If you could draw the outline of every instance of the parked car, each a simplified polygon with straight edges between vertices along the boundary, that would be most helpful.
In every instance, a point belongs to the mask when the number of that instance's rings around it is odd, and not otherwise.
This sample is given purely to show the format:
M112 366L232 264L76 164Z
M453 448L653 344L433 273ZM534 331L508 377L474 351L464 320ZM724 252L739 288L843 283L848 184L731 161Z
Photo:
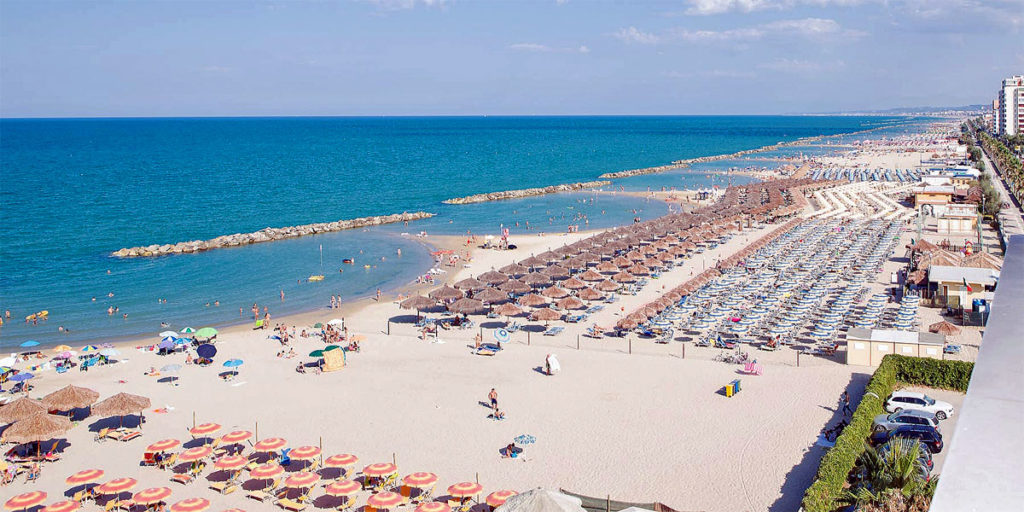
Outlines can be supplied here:
M953 415L953 406L946 402L936 400L920 392L896 391L890 396L885 405L885 409L889 412L898 412L908 409L914 409L934 413L937 420L944 420Z
M903 424L910 424L930 426L939 431L939 423L935 414L927 411L916 409L906 409L901 411L892 413L887 415L884 414L876 416L873 422L872 432L875 432L891 430Z
M931 427L919 425L902 425L890 431L875 432L870 439L873 444L880 444L885 443L894 438L916 439L932 453L940 453L944 446L941 434L938 431Z

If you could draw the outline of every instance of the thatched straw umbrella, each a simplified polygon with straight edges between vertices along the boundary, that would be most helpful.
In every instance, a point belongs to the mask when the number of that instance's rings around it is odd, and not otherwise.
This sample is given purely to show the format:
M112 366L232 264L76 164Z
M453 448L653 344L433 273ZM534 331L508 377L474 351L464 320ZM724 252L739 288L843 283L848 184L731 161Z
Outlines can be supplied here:
M515 263L514 263L501 268L500 271L505 274L511 276L519 276L524 275L529 272L529 268L525 266Z
M514 279L506 282L498 287L499 290L509 293L516 293L516 294L528 292L532 290L531 286L519 280L514 280Z
M567 297L569 294L569 292L563 289L556 286L551 286L541 291L541 295L551 298L555 298L555 299Z
M593 269L589 269L582 273L577 276L580 279L584 281L595 282L603 280L604 276L597 272Z
M530 318L535 321L541 321L548 322L561 319L562 314L549 308L543 308L534 311L530 314Z
M492 286L496 286L504 283L508 281L509 279L508 275L497 271L492 270L482 274L478 277L479 281L480 281Z
M620 329L629 330L636 328L639 323L629 317L620 319L616 324L616 327Z
M496 288L487 288L474 295L474 298L489 303L496 303L509 300L508 293L499 290Z
M399 304L401 308L406 309L416 310L418 315L421 310L432 307L436 304L436 300L419 295L408 298Z
M930 325L929 328L929 332L942 334L949 336L954 336L960 334L961 330L959 327L947 321L944 320Z
M92 406L92 411L94 415L106 417L117 416L121 419L121 424L123 427L123 416L138 413L141 417L143 411L151 406L151 402L149 398L122 392L112 396Z
M650 269L640 264L636 264L628 268L627 270L630 274L637 275L646 275L650 274Z
M562 263L568 268L571 269L581 269L586 268L588 262L586 258L578 257L574 257Z
M506 317L506 322L509 317L519 315L523 313L522 309L514 304L510 303L506 303L497 307L494 311L498 314Z
M598 290L606 292L610 292L620 289L621 285L611 280L606 279L594 286Z
M480 313L486 309L481 301L476 299L462 298L449 305L448 310L454 313L466 315Z
M531 272L523 277L521 280L525 283L532 286L538 286L547 285L551 283L552 281L551 277L545 274L538 272Z
M428 296L431 298L442 301L447 301L460 299L464 297L464 293L449 286L446 285L429 293Z
M656 258L646 258L642 263L642 265L651 268L660 268L666 266L660 259Z
M600 293L600 292L588 287L583 289L578 292L577 296L582 299L588 301L596 300L600 300L604 298L604 294Z
M547 261L541 259L534 256L531 256L519 262L519 265L530 268L530 269L540 267L546 266Z
M479 280L472 277L456 282L454 286L457 290L468 291L466 290L477 291L482 290L488 286Z
M631 260L621 256L619 256L612 259L611 262L613 264L617 267L622 268L630 266L634 263Z
M50 415L44 412L35 414L29 417L21 419L5 430L3 434L3 441L21 444L33 442L37 442L37 454L41 453L41 442L56 438L72 428L73 424L69 419L63 416Z
M552 251L544 251L535 257L546 262L550 262L559 260L563 259L562 256Z
M581 300L575 297L570 296L557 301L556 304L559 308L567 310L572 309L585 309L586 307Z
M566 278L570 275L570 271L565 267L558 265L552 265L541 271L545 274L555 279L561 279Z
M620 272L612 276L612 280L620 283L629 282L635 282L636 280L635 276L627 272Z
M614 263L610 261L605 261L600 263L595 267L597 271L601 272L610 273L619 272L619 266Z
M543 305L548 303L548 300L544 297L538 294L530 293L520 298L519 303L522 306L526 306L533 307Z
M1 407L0 408L0 423L12 423L31 416L42 413L47 413L47 408L39 401L25 397L21 397Z
M572 290L578 290L587 287L587 284L581 280L575 277L571 277L561 283L562 287Z
M99 397L99 393L87 388L72 385L68 385L45 396L42 401L48 410L67 411L80 408L88 407L95 403Z
M631 260L633 262L642 261L647 257L638 250L634 250L629 252L625 255L625 259ZM624 265L619 265L622 266Z

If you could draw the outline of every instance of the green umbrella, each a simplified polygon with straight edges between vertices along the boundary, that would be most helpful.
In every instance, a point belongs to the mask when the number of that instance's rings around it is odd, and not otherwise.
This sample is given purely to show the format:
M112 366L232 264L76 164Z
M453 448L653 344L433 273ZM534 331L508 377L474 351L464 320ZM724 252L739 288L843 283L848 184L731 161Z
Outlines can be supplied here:
M190 334L195 332L195 329L194 329L190 327L186 327L180 331L180 333L185 334Z
M341 348L340 346L336 345L329 345L322 349L323 352L325 352Z
M200 338L211 338L217 335L217 330L211 327L205 327L196 331L195 335Z
M321 350L315 350L309 353L309 357L312 357L319 358L323 357L323 351Z
M318 322L313 325L314 328L323 328L323 324L320 322Z

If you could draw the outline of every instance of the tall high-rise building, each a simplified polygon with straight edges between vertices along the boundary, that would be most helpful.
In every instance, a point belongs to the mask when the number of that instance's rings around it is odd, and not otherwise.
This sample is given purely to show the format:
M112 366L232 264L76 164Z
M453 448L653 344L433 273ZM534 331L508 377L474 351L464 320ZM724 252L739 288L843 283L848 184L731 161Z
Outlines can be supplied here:
M1024 75L1016 75L1002 81L1002 85L997 94L998 105L995 112L995 131L1001 135L1013 135L1024 132Z

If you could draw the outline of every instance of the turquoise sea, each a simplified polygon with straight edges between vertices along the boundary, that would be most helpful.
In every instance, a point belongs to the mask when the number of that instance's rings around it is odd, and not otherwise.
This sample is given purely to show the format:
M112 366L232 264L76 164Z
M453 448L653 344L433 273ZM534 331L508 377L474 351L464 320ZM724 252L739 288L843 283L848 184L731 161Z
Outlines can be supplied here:
M605 172L667 164L673 160L738 151L808 136L840 134L889 125L883 133L900 131L912 121L885 117L544 117L91 119L0 120L0 310L12 312L0 330L0 350L7 351L30 339L53 345L161 332L161 321L176 329L238 322L254 302L269 305L274 316L326 307L333 293L349 300L408 283L430 266L429 248L401 231L447 234L497 233L502 225L512 226L512 237L524 233L527 220L536 229L563 231L570 222L591 228L609 227L666 213L665 204L625 195L578 193L463 206L443 205L443 199L477 193L591 180ZM437 218L398 226L343 232L190 255L124 260L109 257L109 252L128 246L178 242L275 227L419 210L437 213ZM629 190L666 187L693 188L727 184L729 178L705 171L770 162L724 161L666 174L617 180L613 186ZM353 267L338 273L342 257L377 265L369 270ZM325 280L319 284L298 281L319 271L322 245ZM48 309L49 319L36 325L24 323L25 315ZM589 226L573 219L586 214ZM108 316L107 307L118 307L117 315Z

